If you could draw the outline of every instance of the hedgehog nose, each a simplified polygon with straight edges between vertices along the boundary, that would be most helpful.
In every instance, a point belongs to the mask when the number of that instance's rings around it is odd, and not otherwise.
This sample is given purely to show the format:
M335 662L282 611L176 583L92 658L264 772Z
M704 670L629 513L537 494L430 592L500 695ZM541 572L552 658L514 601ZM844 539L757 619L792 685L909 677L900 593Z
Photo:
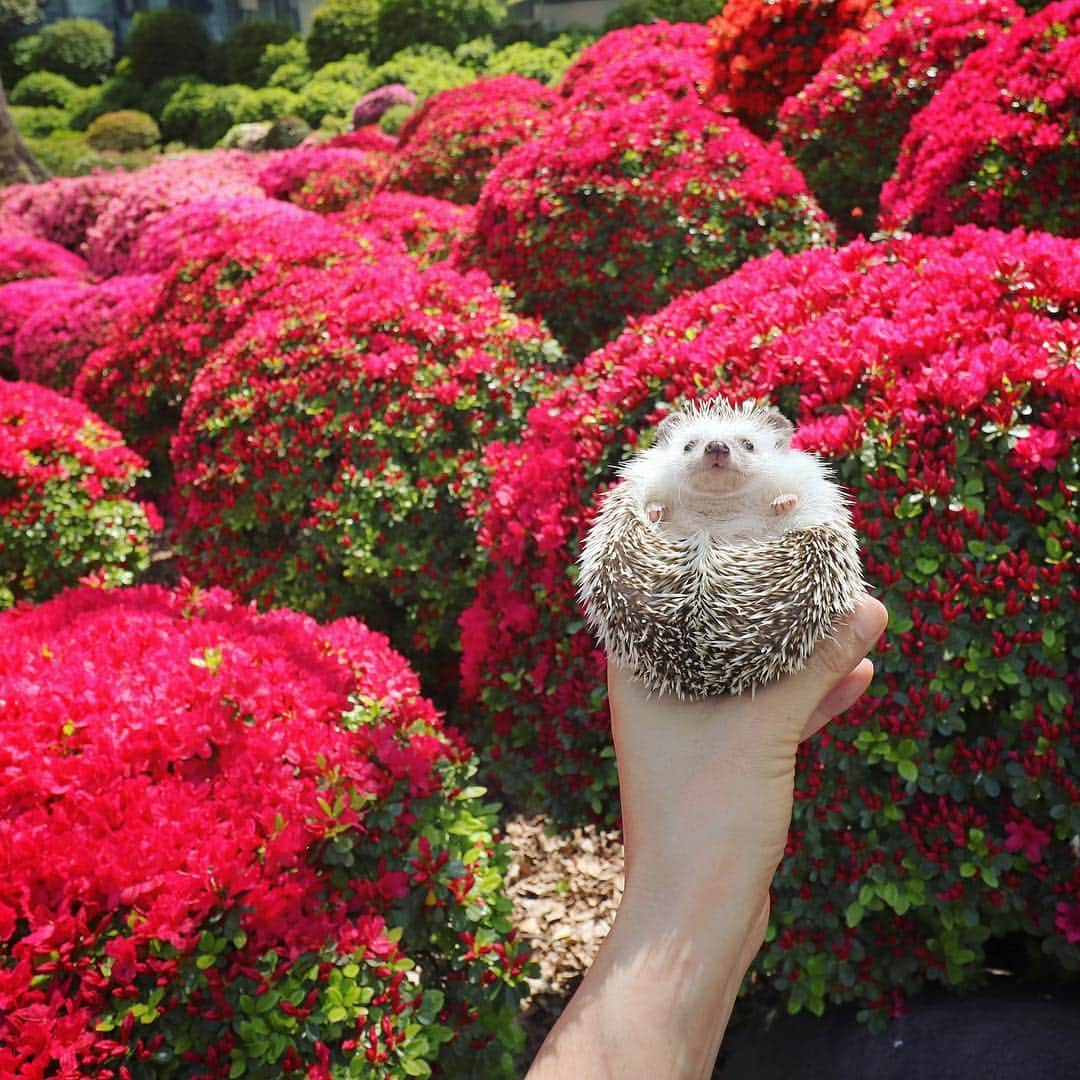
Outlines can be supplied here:
M705 455L719 459L727 458L730 454L730 448L726 443L719 441L711 441L706 446L704 450Z

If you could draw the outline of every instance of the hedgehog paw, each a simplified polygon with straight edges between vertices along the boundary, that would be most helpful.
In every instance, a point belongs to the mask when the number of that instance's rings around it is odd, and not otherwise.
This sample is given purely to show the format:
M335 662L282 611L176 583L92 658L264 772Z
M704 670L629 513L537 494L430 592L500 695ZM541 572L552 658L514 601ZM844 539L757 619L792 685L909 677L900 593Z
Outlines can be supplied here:
M770 506L774 514L778 515L789 513L794 510L798 502L798 495L794 493L786 493L778 496L771 502Z
M653 502L645 505L645 514L649 522L653 524L657 524L664 520L665 514L665 509L663 505L659 503Z

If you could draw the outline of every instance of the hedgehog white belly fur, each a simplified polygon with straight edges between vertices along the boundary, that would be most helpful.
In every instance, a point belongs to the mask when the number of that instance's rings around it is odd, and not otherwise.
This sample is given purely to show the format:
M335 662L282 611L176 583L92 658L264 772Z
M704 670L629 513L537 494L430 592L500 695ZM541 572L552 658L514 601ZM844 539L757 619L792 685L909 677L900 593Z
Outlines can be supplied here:
M790 448L793 426L776 410L749 402L735 407L720 399L695 404L664 419L651 446L619 467L624 480L607 494L583 547L578 587L588 622L611 658L634 673L652 691L691 700L754 689L803 667L812 650L855 607L865 591L857 543L845 498L817 458Z

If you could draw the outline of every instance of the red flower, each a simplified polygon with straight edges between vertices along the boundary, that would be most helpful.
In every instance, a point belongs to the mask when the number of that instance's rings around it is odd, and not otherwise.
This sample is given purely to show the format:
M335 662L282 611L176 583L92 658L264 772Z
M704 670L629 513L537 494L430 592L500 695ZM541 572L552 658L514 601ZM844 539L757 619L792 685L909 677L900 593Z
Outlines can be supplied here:
M1022 853L1029 863L1035 864L1042 861L1043 849L1052 839L1051 833L1036 826L1027 818L1019 821L1009 821L1004 825L1007 837L1004 843L1005 850L1014 853Z

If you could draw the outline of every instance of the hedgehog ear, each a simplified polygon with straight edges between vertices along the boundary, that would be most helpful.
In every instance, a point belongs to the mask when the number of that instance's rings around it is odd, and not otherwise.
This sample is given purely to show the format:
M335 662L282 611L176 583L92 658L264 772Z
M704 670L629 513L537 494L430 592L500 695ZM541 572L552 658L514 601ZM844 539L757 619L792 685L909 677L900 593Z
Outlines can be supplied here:
M761 410L762 419L765 424L776 437L776 444L779 449L788 449L795 430L793 424L778 410L772 407L768 407Z
M687 419L686 414L679 411L674 411L665 416L656 429L653 445L658 446L666 445L670 440L676 428L682 425Z

